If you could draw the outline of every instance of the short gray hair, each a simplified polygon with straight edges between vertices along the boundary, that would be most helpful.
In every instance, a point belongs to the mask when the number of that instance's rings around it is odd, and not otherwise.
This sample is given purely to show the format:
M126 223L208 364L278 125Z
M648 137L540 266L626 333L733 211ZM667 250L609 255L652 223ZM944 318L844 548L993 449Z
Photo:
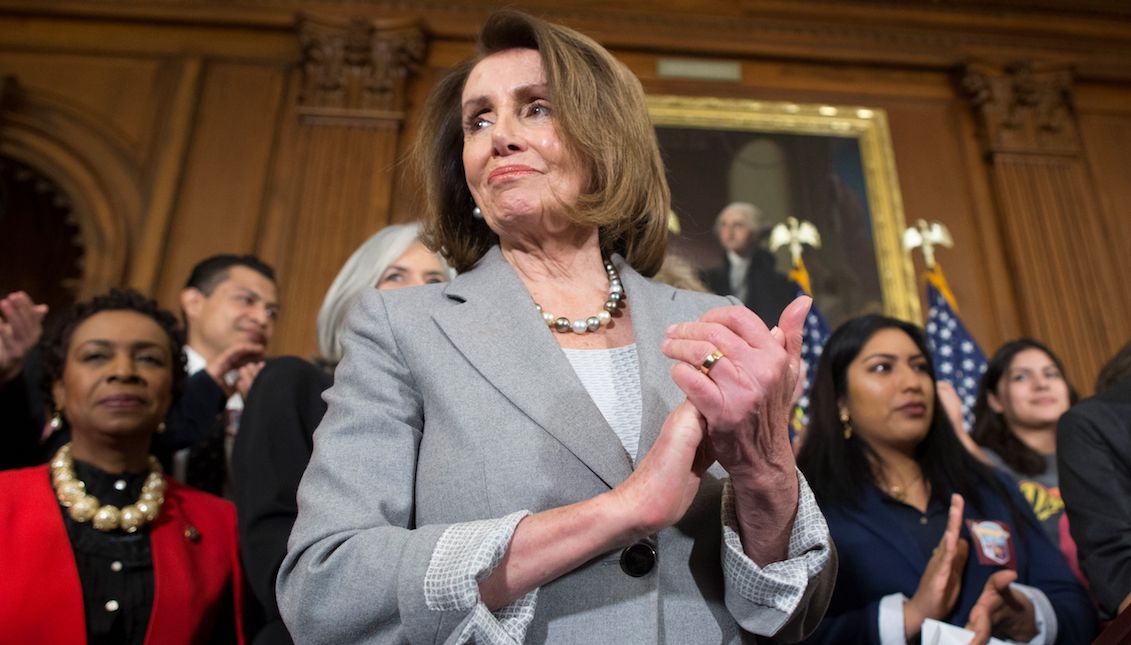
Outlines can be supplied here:
M416 222L402 225L393 224L385 227L365 241L345 262L327 292L317 317L316 330L319 351L323 360L335 365L341 358L341 345L340 334L348 311L363 291L374 288L383 273L394 262L419 238L419 226ZM436 255L450 277L451 271L442 258Z
M752 203L739 201L730 203L718 212L713 229L716 235L719 229L719 218L728 211L733 210L740 212L743 216L749 228L753 231L758 231L762 228L759 225L762 218L762 210Z

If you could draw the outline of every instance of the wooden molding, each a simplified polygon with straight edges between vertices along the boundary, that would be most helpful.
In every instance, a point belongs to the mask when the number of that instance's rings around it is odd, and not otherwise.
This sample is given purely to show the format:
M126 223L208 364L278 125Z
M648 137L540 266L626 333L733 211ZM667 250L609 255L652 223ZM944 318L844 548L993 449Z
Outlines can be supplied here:
M978 116L979 132L986 153L1021 153L1077 155L1080 151L1079 137L1073 116L1072 97L1072 72L1065 66L1040 65L1026 61L1000 66L979 63L968 65L961 76L961 88Z
M188 58L178 64L175 69L177 80L173 94L168 101L170 106L165 132L158 138L160 146L152 167L150 195L128 279L128 284L144 293L153 294L156 290L161 269L167 257L167 250L177 194L185 165L199 93L203 64L199 58Z
M973 0L807 0L702 0L698 2L627 0L618 3L562 2L558 0L523 0L520 8L581 30L611 48L664 52L670 54L862 63L935 69L952 68L973 57L1001 62L1032 56L1074 63L1080 78L1131 80L1131 12L1113 0L1090 0L1084 11L1070 0L1042 0L1041 11L1034 11L1019 0L991 0L992 6ZM471 40L494 5L473 0L233 0L223 4L210 0L8 0L0 12L33 16L87 17L210 27L243 27L258 30L290 29L297 11L312 10L328 15L349 14L380 19L420 19L434 39Z
M298 20L297 29L302 55L301 69L302 77L297 113L301 119L323 124L364 125L368 122L391 122L398 124L403 121L407 79L419 70L425 59L426 41L418 20L388 20L356 18L318 17L302 13Z

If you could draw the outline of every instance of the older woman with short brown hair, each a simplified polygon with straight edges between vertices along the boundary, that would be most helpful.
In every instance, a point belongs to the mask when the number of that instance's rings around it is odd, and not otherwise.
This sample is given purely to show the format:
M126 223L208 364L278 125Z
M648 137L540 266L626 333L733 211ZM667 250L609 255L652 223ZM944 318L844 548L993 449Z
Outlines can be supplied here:
M428 196L426 237L461 274L449 284L365 295L350 319L326 417L315 434L314 454L299 491L299 514L278 581L280 609L297 642L745 642L757 634L796 640L813 629L824 611L835 575L835 557L823 518L794 463L788 439L790 400L798 379L801 333L808 302L799 298L773 329L733 300L675 289L648 279L663 263L669 193L640 83L605 50L579 33L510 11L489 18L475 56L438 84L425 107L418 150Z

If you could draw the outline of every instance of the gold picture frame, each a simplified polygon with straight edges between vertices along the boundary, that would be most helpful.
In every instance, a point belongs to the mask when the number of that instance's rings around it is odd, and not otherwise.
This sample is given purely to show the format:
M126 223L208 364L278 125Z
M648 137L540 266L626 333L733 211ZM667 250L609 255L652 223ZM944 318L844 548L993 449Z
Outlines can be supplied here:
M901 237L906 225L885 111L869 107L655 95L648 97L648 106L668 169L674 208L682 232L673 236L673 250L704 269L705 245L714 245L708 262L722 258L711 229L715 214L729 201L755 201L735 198L735 186L722 190L721 170L728 170L733 185L737 165L751 166L755 177L763 176L771 164L758 165L763 155L779 160L790 185L769 215L771 223L790 215L803 219L816 219L825 247L833 248L846 239L855 239L854 245L838 250L840 266L823 267L809 259L816 251L807 250L804 256L814 278L814 300L834 326L849 316L881 309L885 314L920 324L923 318L911 258L902 250ZM870 238L875 269L858 263ZM833 273L831 289L842 293L821 292L821 270ZM864 276L836 286L846 267ZM877 283L882 306L875 302L875 293L847 294L851 288L872 291ZM842 202L849 204L831 217L827 213ZM779 270L788 268L788 258L778 257ZM853 213L854 190L859 203ZM820 196L827 190L832 197ZM844 198L834 196L843 190Z

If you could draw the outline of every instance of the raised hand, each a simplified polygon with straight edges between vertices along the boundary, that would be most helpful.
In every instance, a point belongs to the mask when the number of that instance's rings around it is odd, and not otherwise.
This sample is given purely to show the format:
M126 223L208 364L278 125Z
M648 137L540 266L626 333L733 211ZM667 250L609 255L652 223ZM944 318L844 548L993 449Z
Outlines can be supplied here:
M206 365L205 369L212 378L225 392L229 396L237 392L239 384L239 378L231 382L228 381L227 374L248 364L263 361L265 348L262 344L254 343L238 343L229 347ZM250 381L247 386L250 388Z
M952 384L946 381L938 380L936 386L938 400L953 428L956 436L969 453L984 463L990 464L989 459L981 448L970 435L965 426L963 411L963 405L960 397Z
M904 622L906 639L910 640L921 631L922 622L927 618L941 619L951 612L961 590L962 576L969 549L968 543L959 537L963 517L964 501L961 495L953 494L951 500L946 529L938 545L934 550L920 581L916 594L904 604Z
M0 300L0 384L5 383L17 376L22 368L24 358L39 340L42 334L42 321L48 310L47 305L35 304L25 292L14 292Z
M1009 585L1017 579L1017 572L1010 570L1000 570L990 576L972 610L966 628L974 632L975 636L971 643L985 644L994 633L1004 636L1013 641L1026 642L1035 637L1037 633L1035 611L1033 604L1024 594L1014 591Z
M265 364L264 360L255 362L247 363L238 369L238 375L236 383L236 391L246 400L255 379L263 368Z

